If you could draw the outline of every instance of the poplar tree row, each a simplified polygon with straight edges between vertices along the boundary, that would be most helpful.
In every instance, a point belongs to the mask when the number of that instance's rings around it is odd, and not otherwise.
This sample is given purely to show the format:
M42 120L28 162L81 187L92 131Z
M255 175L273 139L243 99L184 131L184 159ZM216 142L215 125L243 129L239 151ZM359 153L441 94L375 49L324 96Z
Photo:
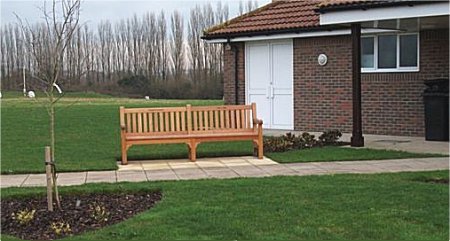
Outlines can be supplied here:
M66 47L62 63L63 69L61 85L65 91L88 90L116 94L123 94L139 96L148 95L154 98L222 98L223 62L223 45L205 43L201 38L204 30L229 19L229 6L219 2L214 6L209 3L193 7L186 19L178 10L167 14L164 10L158 13L148 12L141 16L136 15L113 23L108 20L101 21L95 28L85 24L80 25L73 34L71 41ZM36 23L28 26L35 30L25 33L18 24L9 24L1 26L0 33L1 69L1 90L22 90L24 72L28 88L39 91L39 81L35 77L38 63L45 63L45 59L50 57L40 53L48 53L49 44L54 36L48 31L44 23ZM257 7L256 1L248 1L245 5L240 1L239 14L252 10ZM42 61L35 61L31 56L37 54Z

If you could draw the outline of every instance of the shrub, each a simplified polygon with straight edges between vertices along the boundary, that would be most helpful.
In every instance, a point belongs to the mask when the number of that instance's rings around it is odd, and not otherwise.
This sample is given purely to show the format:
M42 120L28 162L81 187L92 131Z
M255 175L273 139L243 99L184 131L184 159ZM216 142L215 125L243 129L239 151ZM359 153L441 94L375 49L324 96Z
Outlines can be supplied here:
M290 141L285 139L282 137L265 137L263 143L264 141L264 151L271 152L281 152L289 150L293 148L293 142Z
M322 144L327 145L337 145L338 143L339 138L342 137L342 133L338 130L331 130L323 133L319 136L319 140Z
M107 211L105 206L98 204L93 204L95 205L90 205L90 209L92 209L92 212L91 217L95 219L96 221L101 222L107 222L110 215L111 214Z
M12 219L16 220L19 224L24 225L28 223L34 219L34 215L36 210L30 210L26 209L24 210L20 210L20 211L16 213L12 213Z
M150 85L150 81L145 76L141 75L133 75L121 79L117 82L120 87L126 88L138 93L142 93L146 91Z
M269 152L282 152L295 149L303 149L315 147L319 146L332 145L337 145L341 142L337 142L342 135L341 131L335 130L323 132L320 136L318 140L316 140L314 135L305 132L298 136L291 133L287 133L283 136L269 137L264 137L264 151Z
M57 235L60 236L58 235L66 234L66 235L71 233L72 231L69 223L63 221L59 221L57 222L52 222L50 227L53 232Z

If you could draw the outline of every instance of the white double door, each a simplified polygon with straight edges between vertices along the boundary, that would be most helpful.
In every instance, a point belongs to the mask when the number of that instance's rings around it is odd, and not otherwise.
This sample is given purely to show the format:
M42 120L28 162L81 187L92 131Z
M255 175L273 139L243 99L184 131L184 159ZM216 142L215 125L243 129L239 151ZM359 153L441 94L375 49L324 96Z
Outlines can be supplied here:
M263 119L263 128L293 130L293 48L292 39L287 40L260 41L246 42L245 49L246 53L245 58L246 85L246 101L248 104L254 102L257 106L257 114L259 118Z

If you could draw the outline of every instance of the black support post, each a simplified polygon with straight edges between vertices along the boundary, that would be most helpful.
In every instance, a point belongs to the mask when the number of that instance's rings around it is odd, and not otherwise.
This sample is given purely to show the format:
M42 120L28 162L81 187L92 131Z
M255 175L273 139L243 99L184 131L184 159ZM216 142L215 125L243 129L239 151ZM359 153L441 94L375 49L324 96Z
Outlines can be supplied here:
M353 117L353 122L351 142L351 146L356 147L360 147L364 146L364 139L362 133L362 122L361 99L361 26L359 23L351 24L352 51L352 95L353 107L352 111Z

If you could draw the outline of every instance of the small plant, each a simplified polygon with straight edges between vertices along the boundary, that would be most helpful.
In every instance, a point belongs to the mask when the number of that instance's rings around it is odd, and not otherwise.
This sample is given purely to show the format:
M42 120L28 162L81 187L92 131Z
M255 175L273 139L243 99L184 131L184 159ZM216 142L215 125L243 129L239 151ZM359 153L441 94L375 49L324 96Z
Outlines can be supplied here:
M338 141L342 134L339 130L335 130L323 132L319 137L317 141L314 135L305 132L298 136L291 133L287 133L283 136L271 137L264 137L264 150L267 152L282 152L297 149L303 149L321 146L332 145L338 145L343 142Z
M36 210L32 210L24 209L26 210L22 210L16 213L12 213L12 219L17 221L19 224L23 225L27 224L33 220L34 219L34 215Z
M51 224L51 228L54 233L59 236L60 235L66 234L70 234L72 231L69 223L63 221L60 221L56 222L52 222Z
M95 219L95 220L100 222L104 222L108 221L108 219L110 215L111 214L107 211L105 206L98 204L93 204L95 205L90 205L90 207L93 211L93 214L92 212L91 217Z
M338 144L338 141L341 136L342 138L342 133L338 130L329 130L331 131L322 132L324 133L319 136L319 141L324 145L334 145Z
M318 143L316 139L315 140L315 136L310 134L306 132L305 132L301 135L303 146L305 148L310 148L316 146L317 146Z

